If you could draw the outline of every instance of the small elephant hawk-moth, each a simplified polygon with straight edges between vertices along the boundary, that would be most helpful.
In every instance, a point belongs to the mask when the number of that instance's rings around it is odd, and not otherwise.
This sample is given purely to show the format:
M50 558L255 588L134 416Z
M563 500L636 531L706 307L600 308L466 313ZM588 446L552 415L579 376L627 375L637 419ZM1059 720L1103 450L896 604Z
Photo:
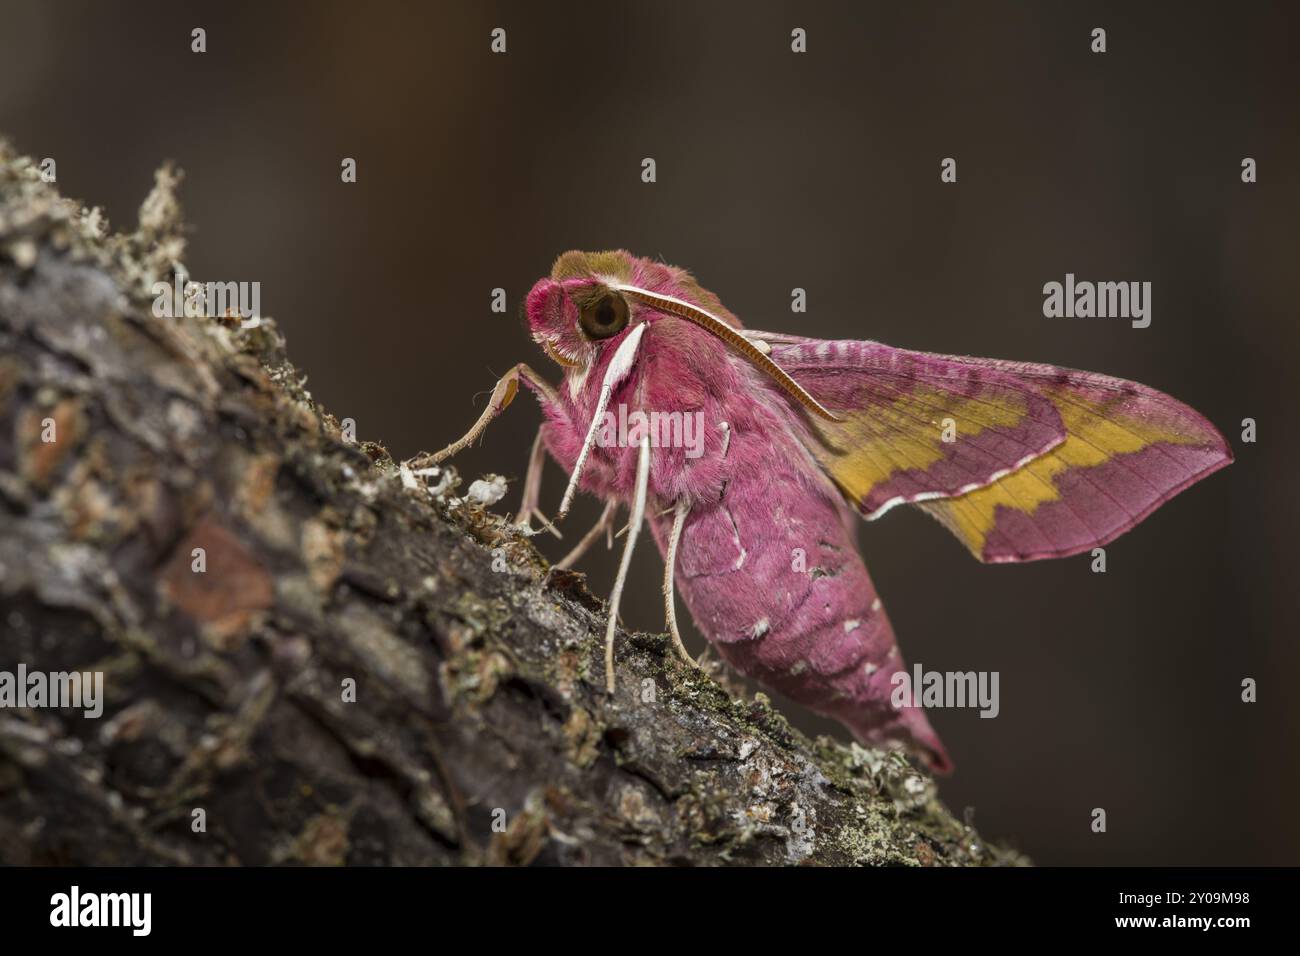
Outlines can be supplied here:
M547 452L571 477L557 516L563 518L579 488L607 503L598 523L557 566L567 567L610 528L619 504L631 515L608 611L605 652L607 690L614 692L613 642L619 603L639 530L646 518L665 560L664 593L668 628L678 653L689 663L675 619L675 592L679 590L698 627L728 663L758 682L842 723L865 745L904 747L937 772L950 772L952 764L920 705L894 706L892 677L905 668L889 621L856 547L854 511L871 521L898 504L914 504L939 519L980 562L1019 562L1069 556L1111 542L1170 498L1233 460L1228 444L1204 416L1164 394L1135 382L1047 365L922 353L859 340L830 341L750 330L684 270L619 251L592 253L565 252L526 297L526 322L535 341L563 369L564 383L555 388L523 363L501 377L483 414L464 437L414 465L437 464L473 442L525 384L540 402L545 418L530 455L518 523L554 526L538 511L540 474ZM668 440L654 422L702 422L696 443Z

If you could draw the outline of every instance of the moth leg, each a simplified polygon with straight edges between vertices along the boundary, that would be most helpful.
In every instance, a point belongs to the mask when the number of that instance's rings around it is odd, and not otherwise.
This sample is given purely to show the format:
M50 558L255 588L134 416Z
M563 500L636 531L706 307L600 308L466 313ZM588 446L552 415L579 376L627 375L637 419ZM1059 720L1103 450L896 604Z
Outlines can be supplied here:
M605 638L606 690L611 696L615 690L614 655L614 640L619 606L633 551L644 518L650 463L650 444L648 435L643 435L640 442L635 493L632 506L632 516L618 572L609 601L609 614Z
M698 668L699 663L691 657L684 646L679 631L675 611L675 598L674 581L675 563L682 530L690 509L689 503L684 499L678 502L665 556L665 575L663 585L666 619L675 649L683 660L690 665Z
M521 505L515 524L530 533L534 533L531 528L531 519L535 516L546 530L558 538L564 537L539 510L540 483L546 452L542 431L540 427L533 443L526 472Z
M617 533L613 534L609 547L612 547L612 540L622 538L628 531L630 525L625 524ZM658 514L660 516L666 515L673 512L676 508L668 508Z
M572 549L560 561L553 565L548 575L555 570L564 570L573 566L602 534L606 533L611 524L617 505L616 499L608 500L600 517L596 523Z
M520 363L511 369L497 382L487 406L476 422L464 436L436 453L418 456L407 463L413 470L436 465L466 448L480 436L490 422L506 408L517 394L519 381L522 380L537 393L544 403L557 402L557 397L551 386L526 364Z

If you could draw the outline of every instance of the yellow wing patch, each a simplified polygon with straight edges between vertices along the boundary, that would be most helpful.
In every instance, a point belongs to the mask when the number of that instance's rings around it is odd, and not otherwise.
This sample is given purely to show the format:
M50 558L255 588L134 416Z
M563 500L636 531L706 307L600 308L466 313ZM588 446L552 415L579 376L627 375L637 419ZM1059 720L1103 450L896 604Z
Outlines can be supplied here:
M873 405L865 410L845 413L841 423L817 423L827 451L818 458L849 501L861 506L871 501L873 491L879 492L893 476L901 472L924 472L943 460L962 454L961 442L968 442L989 428L1014 428L1024 421L1026 413L1025 400L1011 392L992 398L965 398L936 388L917 385L891 402ZM988 467L990 471L1008 468L1014 461Z
M1091 401L1057 391L1052 396L1068 432L1065 442L994 483L950 499L927 502L923 505L954 533L977 558L982 558L987 539L997 520L997 507L1002 506L1031 515L1044 504L1062 499L1057 477L1070 469L1086 469L1101 465L1118 455L1134 453L1160 442L1176 445L1204 444L1206 435L1191 428L1188 422L1169 419L1162 421L1109 411L1116 401Z

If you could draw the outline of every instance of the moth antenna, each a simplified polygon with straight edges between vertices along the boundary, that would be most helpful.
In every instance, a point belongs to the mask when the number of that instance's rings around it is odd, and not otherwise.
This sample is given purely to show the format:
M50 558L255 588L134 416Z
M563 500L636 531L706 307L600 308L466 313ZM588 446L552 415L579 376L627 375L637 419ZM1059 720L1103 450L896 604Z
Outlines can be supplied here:
M632 507L632 516L617 576L609 599L608 618L605 639L606 689L611 696L615 690L614 655L614 639L621 596L630 565L633 552L641 526L644 520L650 462L650 445L649 436L643 435L640 442L635 492Z
M621 342L610 363L603 379L598 403L574 469L557 513L557 520L566 516L571 505L582 472L599 430L600 424L614 389L630 371L638 349L640 339L645 329L645 323L641 323Z
M796 381L743 334L712 314L690 303L675 297L616 282L609 282L610 288L627 294L657 308L693 322L722 340L757 366L809 411L829 421L836 422L842 421L823 406Z

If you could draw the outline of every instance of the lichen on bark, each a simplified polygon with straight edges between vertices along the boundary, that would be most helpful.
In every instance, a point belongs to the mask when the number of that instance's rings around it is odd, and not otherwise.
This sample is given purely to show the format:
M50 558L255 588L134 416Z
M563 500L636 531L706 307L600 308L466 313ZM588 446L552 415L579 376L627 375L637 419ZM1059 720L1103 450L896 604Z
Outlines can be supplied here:
M463 495L451 469L432 487L404 472L378 444L347 442L337 420L313 401L271 318L246 328L231 320L153 315L153 284L185 273L177 171L164 166L132 232L111 233L101 214L60 198L32 163L0 143L0 667L104 672L105 711L98 721L71 709L0 709L0 863L471 864L1008 864L1024 859L986 841L942 806L931 780L898 756L803 736L760 695L749 698L675 659L666 635L619 632L616 696L603 693L603 605L574 573L555 572L507 518Z

